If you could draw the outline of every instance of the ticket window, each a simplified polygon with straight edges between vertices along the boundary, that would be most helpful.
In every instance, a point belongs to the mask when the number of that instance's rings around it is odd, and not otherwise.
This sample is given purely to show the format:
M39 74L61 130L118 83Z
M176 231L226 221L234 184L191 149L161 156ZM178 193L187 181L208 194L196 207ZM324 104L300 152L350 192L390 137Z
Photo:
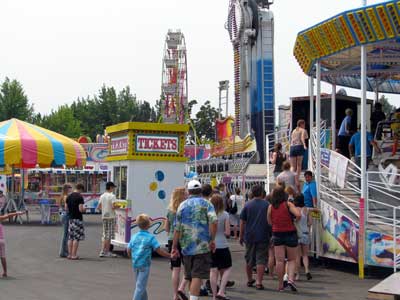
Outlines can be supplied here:
M113 181L116 186L116 195L118 199L126 199L127 195L127 167L125 166L117 166L119 167L114 167L113 178L114 176Z

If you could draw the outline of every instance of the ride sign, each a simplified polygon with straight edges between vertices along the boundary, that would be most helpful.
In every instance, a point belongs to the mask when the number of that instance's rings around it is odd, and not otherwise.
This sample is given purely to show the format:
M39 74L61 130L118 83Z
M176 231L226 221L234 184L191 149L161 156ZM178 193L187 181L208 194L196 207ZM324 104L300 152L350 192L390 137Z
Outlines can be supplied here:
M168 153L179 153L179 137L176 135L151 135L137 134L135 143L136 147L136 152L147 152Z

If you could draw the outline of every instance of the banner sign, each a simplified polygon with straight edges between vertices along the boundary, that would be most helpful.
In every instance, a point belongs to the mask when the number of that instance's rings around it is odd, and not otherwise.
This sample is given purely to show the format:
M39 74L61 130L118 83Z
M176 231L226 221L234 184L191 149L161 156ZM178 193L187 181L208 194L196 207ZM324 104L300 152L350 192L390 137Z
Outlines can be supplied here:
M358 261L358 251L359 229L359 225L333 207L324 202L321 202L322 222L321 242L322 244L320 256L357 263Z
M327 167L328 168L329 168L330 162L330 150L325 149L321 149L321 164Z
M87 162L99 163L103 163L106 162L106 158L108 154L108 144L104 143L98 143L96 144L92 143L89 143L85 144L81 144L81 146L85 149L87 157Z
M211 156L210 146L208 145L203 146L199 145L198 146L190 145L185 145L184 148L184 153L185 157L189 158L190 161L199 160L209 159Z
M400 238L397 239L397 246L394 245L395 242L392 235L389 235L378 232L371 231L367 231L366 238L366 264L371 265L385 267L393 267L396 262L396 265L400 264Z
M135 142L136 152L147 152L168 153L179 153L179 139L178 135L157 135L137 134Z
M111 147L110 154L113 155L117 155L126 154L128 151L128 136L126 135L122 136L112 137L111 140Z
M128 210L126 209L116 209L115 212L116 217L115 232L115 238L114 240L119 244L125 244L129 243L131 234L130 227L131 218L128 215Z
M321 163L329 167L329 181L337 185L343 189L345 185L345 180L348 164L348 160L341 155L333 151L325 149L321 149Z

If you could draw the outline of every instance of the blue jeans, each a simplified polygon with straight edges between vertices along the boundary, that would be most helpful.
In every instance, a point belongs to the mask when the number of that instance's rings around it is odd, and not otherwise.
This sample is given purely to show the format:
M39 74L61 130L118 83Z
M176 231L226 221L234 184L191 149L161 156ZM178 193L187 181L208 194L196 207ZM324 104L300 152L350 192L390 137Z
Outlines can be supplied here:
M134 268L134 272L136 276L136 285L133 297L132 299L135 300L148 300L147 292L146 290L148 279L150 272L150 266L146 266L148 267Z
M68 256L68 235L69 221L69 217L67 213L63 212L62 219L61 219L63 227L63 232L59 255L62 257L64 257Z

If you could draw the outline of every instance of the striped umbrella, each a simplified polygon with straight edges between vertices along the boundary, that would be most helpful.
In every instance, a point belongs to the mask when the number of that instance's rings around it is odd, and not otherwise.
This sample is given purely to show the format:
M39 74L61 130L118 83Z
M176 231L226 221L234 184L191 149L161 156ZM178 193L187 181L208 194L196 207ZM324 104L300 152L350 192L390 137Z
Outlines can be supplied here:
M86 161L86 154L82 146L75 141L62 135L35 125L15 119L11 119L6 121L0 122L0 166L6 166L6 165L23 168L33 168L37 166L43 167L58 166L64 166L72 167L85 165Z

